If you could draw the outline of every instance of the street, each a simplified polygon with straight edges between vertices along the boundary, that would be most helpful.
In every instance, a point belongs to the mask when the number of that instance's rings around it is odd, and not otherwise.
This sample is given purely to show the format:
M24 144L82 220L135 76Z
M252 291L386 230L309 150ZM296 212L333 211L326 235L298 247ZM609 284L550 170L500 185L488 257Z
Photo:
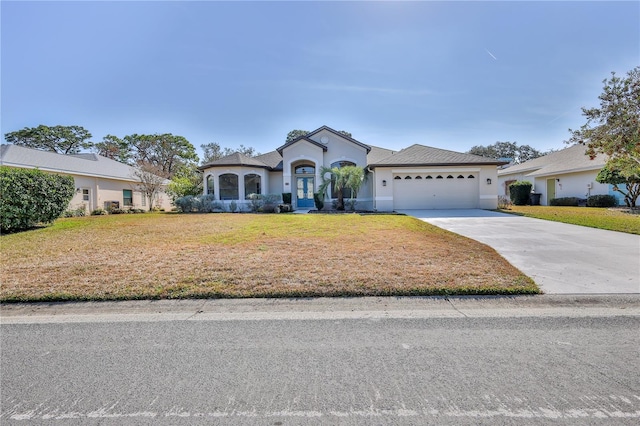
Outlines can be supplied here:
M457 317L436 309L410 319L395 309L382 315L338 314L305 318L210 317L183 319L103 320L87 317L87 321L14 320L4 315L1 330L1 424L257 424L264 425L337 424L638 424L640 417L640 378L639 374L640 322L635 301L631 306L614 307L601 303L591 316L588 306L559 307L554 314L541 314L513 307L494 314L473 315L472 302L461 301Z

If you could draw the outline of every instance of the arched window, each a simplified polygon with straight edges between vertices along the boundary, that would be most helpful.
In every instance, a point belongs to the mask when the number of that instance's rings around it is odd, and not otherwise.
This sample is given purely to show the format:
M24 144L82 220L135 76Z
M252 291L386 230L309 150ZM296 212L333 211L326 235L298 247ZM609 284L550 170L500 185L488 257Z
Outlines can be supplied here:
M314 174L315 172L315 167L312 165L300 165L295 168L295 174Z
M394 180L401 180L401 177L400 176L396 176L395 175Z
M348 161L339 161L331 164L330 168L336 168L334 167L340 168L348 166L355 166L356 164L352 162ZM343 199L351 198L352 194L351 193L351 189L347 188L342 188ZM331 187L331 199L337 199L337 192L335 189L334 182L332 182Z
M475 178L474 175L470 175L469 174L468 179L474 179Z
M432 179L434 178L430 175L429 175L425 178L428 179Z
M261 194L261 176L256 174L248 174L244 176L245 199L249 199L250 194Z
M415 177L416 180L420 180L423 178L419 175Z
M444 178L440 175L439 175L435 178L438 179L442 179Z
M459 175L458 174L457 179L464 179L464 176L463 175Z
M219 182L220 200L239 200L238 176L235 174L229 174L223 174L219 176Z
M206 179L206 194L214 194L214 178L212 175L208 175Z
M453 179L453 176L452 175L448 175L447 178L448 179Z
M407 180L411 180L413 178L411 176L407 176L403 179Z

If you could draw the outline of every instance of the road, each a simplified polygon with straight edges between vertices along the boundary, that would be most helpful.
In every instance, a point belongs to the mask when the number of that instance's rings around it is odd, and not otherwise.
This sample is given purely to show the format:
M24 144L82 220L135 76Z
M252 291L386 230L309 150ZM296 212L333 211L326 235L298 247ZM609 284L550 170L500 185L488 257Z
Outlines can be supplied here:
M1 424L221 424L240 425L399 424L475 425L480 424L637 424L640 420L640 379L638 367L640 342L640 299L554 298L381 298L308 301L188 301L176 303L42 305L3 306L1 328Z

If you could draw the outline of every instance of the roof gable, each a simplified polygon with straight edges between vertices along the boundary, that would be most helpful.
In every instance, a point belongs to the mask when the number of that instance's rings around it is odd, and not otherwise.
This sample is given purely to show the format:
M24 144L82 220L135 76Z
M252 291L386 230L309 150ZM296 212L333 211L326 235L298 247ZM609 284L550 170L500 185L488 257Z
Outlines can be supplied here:
M368 165L373 168L384 166L390 167L395 166L437 166L474 165L499 165L506 164L506 162L490 158L431 147L418 144L416 144L397 152Z
M301 136L289 142L288 142L276 149L279 154L282 155L283 151L287 148L291 146L300 142L307 142L319 147L324 151L327 151L327 146L321 143L315 141L311 139L306 136Z
M331 128L325 125L309 133L305 136L310 137L322 131L327 131L337 136L357 145L365 149L369 154L371 147L353 138Z

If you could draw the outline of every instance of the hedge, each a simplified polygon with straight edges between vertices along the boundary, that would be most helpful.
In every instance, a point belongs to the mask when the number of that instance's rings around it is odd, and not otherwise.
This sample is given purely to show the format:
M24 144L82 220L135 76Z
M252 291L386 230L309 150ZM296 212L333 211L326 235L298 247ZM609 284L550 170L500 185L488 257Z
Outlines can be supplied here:
M587 207L614 207L618 205L616 197L612 195L592 195L587 198Z
M3 166L0 170L0 231L5 232L15 232L29 229L41 223L45 224L51 223L65 212L74 193L74 181L72 177L45 173L35 169L20 169Z
M578 206L580 201L579 198L575 197L559 197L561 198L557 198L551 199L550 204L552 206Z
M525 205L529 202L532 185L532 183L528 181L516 181L509 186L510 200L516 205Z

